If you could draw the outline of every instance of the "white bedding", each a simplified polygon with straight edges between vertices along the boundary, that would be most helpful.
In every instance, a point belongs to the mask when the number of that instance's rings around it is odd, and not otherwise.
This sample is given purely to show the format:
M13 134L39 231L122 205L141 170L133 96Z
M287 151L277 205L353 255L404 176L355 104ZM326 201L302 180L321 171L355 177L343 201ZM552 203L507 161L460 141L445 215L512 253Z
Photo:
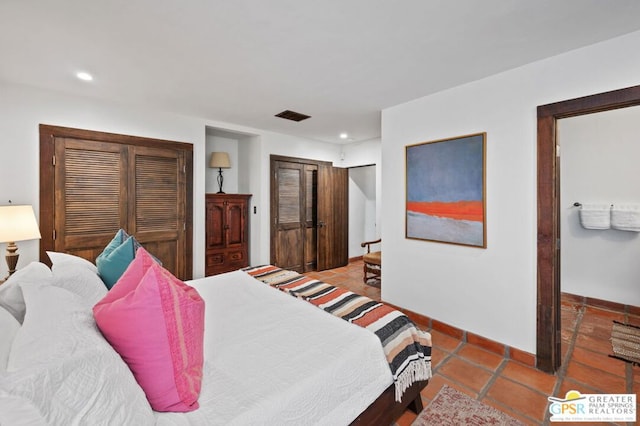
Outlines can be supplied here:
M374 334L270 287L239 271L189 282L205 299L204 375L198 410L188 413L154 413L126 364L98 331L91 310L96 293L77 286L103 286L93 278L82 274L68 278L73 271L54 267L53 276L41 277L47 266L33 262L4 284L0 299L9 309L1 308L0 323L5 331L0 347L0 425L83 424L98 425L180 425L347 425L370 405L392 382L392 376L379 340Z
M370 405L392 382L392 376L379 340L373 333L331 315L306 302L294 298L257 281L242 271L228 273L187 282L196 288L205 301L205 362L203 386L199 400L200 409L190 413L155 413L157 425L347 425Z

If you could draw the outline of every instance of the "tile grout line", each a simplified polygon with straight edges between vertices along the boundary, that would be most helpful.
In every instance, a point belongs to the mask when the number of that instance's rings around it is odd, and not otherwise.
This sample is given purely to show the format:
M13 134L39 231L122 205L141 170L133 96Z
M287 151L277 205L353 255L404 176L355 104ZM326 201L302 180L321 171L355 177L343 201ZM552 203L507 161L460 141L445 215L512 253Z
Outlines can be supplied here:
M503 370L505 369L507 365L509 360L503 357L502 361L500 363L488 381L483 387L480 391L478 395L478 400L480 400L486 396L490 387L494 384L501 375Z
M461 341L451 352L447 352L441 349L439 350L447 354L443 359L441 359L437 366L432 368L432 375L440 370L440 367L444 365L447 362L454 357L457 352L459 352L460 348L464 343Z

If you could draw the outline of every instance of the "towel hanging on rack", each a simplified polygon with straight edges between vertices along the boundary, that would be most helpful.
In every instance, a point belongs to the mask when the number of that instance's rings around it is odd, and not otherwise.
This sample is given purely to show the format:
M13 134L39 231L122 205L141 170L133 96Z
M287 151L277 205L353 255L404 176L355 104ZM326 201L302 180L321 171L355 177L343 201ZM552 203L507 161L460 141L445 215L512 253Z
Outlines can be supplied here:
M640 205L635 205L628 204L624 205L614 205L611 210L611 228L618 230L640 232Z
M611 206L608 204L582 204L579 212L581 224L585 229L602 230L611 228Z

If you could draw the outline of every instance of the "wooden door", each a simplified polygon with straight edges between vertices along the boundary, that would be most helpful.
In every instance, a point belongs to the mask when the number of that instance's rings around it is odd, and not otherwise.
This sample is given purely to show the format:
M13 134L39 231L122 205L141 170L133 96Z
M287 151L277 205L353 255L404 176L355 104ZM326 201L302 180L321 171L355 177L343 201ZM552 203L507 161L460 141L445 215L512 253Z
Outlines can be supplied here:
M333 168L330 163L284 157L272 158L272 226L271 263L282 268L302 272L327 269L346 265L348 261L348 170Z
M135 236L148 251L161 260L167 269L180 279L190 279L192 275L192 201L192 146L187 144L69 128L40 125L40 193L41 261L48 262L45 251L50 250L70 253L94 262L97 256L120 228Z
M274 203L272 211L272 250L271 255L273 264L285 269L293 270L299 272L304 272L305 223L304 216L305 190L306 192L304 165L299 163L276 161L272 171L272 198Z
M185 169L184 159L179 151L160 148L129 146L128 150L129 182L127 194L128 219L126 229L151 253L163 262L163 266L170 271L179 271L183 275L186 267L184 256L185 248L186 215Z
M113 237L118 228L127 228L127 194L126 189L128 185L127 170L127 151L124 145L69 138L57 138L55 142L54 171L53 183L55 194L55 204L53 250L73 254L94 261L97 256Z
M325 165L320 167L318 173L318 231L317 270L323 270L345 266L348 262L348 168L337 168Z

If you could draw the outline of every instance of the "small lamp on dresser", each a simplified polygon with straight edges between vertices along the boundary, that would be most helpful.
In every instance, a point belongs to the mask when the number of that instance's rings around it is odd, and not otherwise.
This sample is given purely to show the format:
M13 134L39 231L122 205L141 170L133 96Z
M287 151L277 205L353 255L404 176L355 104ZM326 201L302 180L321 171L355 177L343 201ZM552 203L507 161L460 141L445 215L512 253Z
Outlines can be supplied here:
M222 189L223 183L223 179L222 168L230 168L230 163L229 156L227 152L212 152L210 162L210 167L219 169L217 181L219 188L218 194L224 194Z
M20 241L32 240L41 238L40 232L32 206L28 205L9 205L5 206L0 206L0 243L7 243L6 253L6 260L10 276L15 272L19 256L15 242Z

